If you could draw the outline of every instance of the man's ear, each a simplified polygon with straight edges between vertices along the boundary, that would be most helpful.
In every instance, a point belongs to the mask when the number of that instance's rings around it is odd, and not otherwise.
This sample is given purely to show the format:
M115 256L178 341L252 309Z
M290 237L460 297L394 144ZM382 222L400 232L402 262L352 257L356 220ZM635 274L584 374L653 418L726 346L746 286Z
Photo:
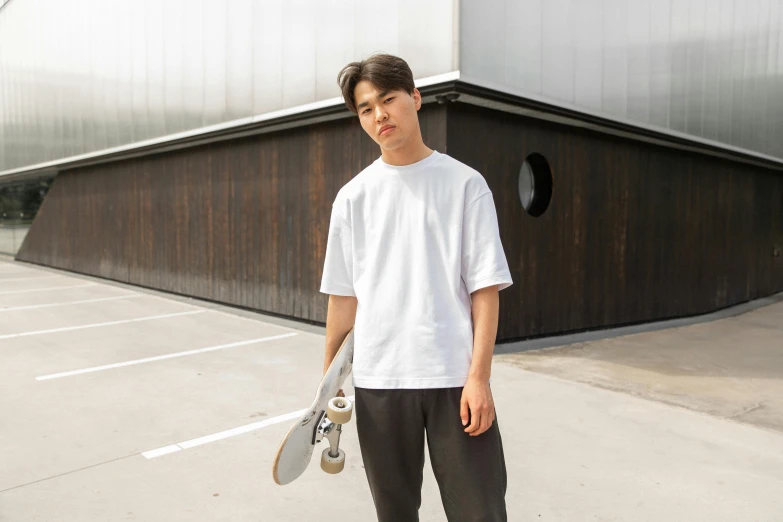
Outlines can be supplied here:
M415 107L417 111L421 108L421 95L418 89L414 88L412 97L413 96L415 104Z

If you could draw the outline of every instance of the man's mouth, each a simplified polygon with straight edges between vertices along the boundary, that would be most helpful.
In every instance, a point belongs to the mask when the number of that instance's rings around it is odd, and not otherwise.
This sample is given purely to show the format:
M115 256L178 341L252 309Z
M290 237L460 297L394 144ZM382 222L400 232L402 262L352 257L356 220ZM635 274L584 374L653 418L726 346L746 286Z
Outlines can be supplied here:
M382 136L387 134L396 128L393 126L383 127L379 134L380 135Z

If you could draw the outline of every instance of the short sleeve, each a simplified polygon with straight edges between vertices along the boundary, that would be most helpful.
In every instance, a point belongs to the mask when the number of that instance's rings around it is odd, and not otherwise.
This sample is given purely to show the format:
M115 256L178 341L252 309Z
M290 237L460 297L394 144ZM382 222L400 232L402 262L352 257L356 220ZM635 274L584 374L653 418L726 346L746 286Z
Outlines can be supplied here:
M332 295L355 296L353 285L352 240L352 232L350 224L333 206L330 222L325 259L320 292Z
M466 207L464 211L462 237L461 275L470 294L479 289L498 284L498 290L503 290L513 284L499 233L499 229L496 210L491 192L485 192Z

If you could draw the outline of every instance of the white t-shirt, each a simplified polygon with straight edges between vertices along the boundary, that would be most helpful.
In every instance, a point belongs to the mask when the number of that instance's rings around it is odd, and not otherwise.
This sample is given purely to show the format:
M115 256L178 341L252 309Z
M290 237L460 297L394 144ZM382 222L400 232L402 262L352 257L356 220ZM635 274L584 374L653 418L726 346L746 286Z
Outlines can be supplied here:
M445 154L434 151L427 158L406 166L389 166L380 157L340 189L333 204L323 274L320 291L326 294L356 296L358 301L354 330L353 385L362 388L444 388L465 386L473 352L473 329L470 293L481 288L497 284L501 290L511 286L512 280L500 239L496 211L491 191L481 173Z

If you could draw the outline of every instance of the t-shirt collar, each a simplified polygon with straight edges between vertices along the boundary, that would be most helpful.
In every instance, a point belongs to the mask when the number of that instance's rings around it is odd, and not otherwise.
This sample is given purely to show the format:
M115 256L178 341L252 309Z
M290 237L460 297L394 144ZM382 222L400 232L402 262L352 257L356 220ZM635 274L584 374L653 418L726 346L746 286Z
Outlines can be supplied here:
M418 161L411 164L399 166L387 164L383 159L381 155L376 161L382 167L399 171L414 170L418 169L429 164L437 158L440 154L437 150L433 150L433 152L429 155L423 159Z

